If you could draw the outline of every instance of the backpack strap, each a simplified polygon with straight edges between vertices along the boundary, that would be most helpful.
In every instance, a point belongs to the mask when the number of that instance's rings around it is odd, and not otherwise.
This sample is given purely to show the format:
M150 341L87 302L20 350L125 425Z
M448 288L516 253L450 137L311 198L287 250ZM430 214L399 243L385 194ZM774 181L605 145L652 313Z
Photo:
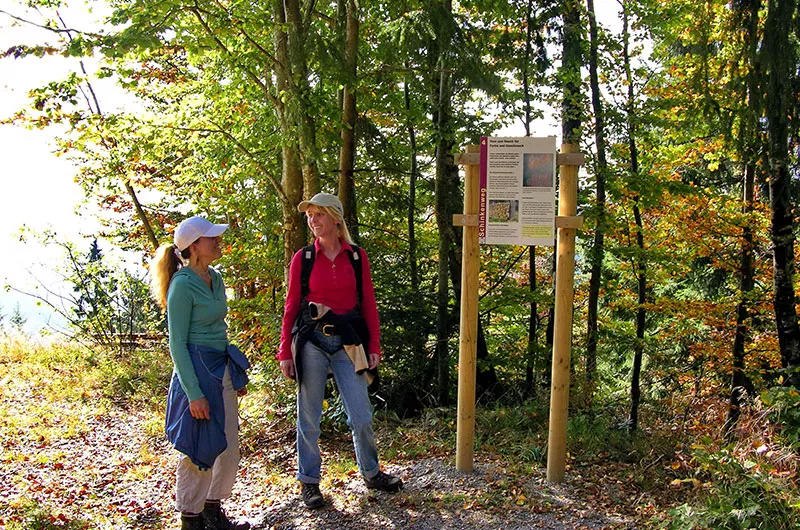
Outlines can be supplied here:
M360 308L363 298L363 287L362 280L363 276L362 267L363 262L360 249L357 245L351 244L353 251L352 253L348 252L348 256L350 259L351 265L354 271L356 281L358 297L358 304Z
M313 267L316 256L316 247L312 244L302 248L301 291L302 300L305 300L309 290L310 275ZM362 258L360 248L355 245L351 245L353 251L347 253L349 258L355 275L358 297L359 308L363 299L363 286L362 281L363 275Z
M316 256L315 246L312 244L303 247L302 251L301 284L301 297L304 302L309 291L309 282L310 276Z

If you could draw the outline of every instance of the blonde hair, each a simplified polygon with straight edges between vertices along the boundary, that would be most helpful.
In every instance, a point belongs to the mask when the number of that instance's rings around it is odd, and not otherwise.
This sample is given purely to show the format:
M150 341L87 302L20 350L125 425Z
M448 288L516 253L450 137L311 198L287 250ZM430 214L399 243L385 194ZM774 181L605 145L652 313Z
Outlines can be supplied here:
M167 306L167 295L171 279L183 264L176 254L178 248L171 244L164 244L157 249L150 267L151 277L151 293L158 305L165 311ZM179 253L184 259L188 259L190 255L190 250L188 247Z
M339 237L350 244L354 244L345 222L343 218L335 208L327 206L321 206L313 204L310 204L306 210L306 212L311 209L314 208L319 211L328 215L336 221L338 227Z

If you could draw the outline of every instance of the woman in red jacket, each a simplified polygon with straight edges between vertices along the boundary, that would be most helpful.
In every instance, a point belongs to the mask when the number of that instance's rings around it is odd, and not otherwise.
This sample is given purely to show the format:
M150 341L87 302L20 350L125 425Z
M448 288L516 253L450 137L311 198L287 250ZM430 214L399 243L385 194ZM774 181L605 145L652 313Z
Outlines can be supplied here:
M308 225L315 237L313 267L308 278L307 294L304 299L302 282L303 250L298 251L291 260L288 291L282 325L281 341L278 356L283 376L298 379L297 410L297 441L298 463L297 479L302 483L301 495L306 506L312 509L324 506L325 501L320 491L321 459L318 442L326 379L332 373L346 410L353 437L358 467L368 488L394 492L402 488L402 479L380 471L372 427L372 409L367 389L367 373L357 372L353 362L344 349L341 321L353 322L355 329L367 328L369 337L363 341L370 369L377 367L381 360L379 321L368 260L363 250L354 251L351 239L343 218L343 206L335 195L320 193L298 205L298 210L306 214ZM310 327L300 351L292 355L292 332L297 316L314 304L331 312L333 320L321 319ZM361 262L361 302L354 267L355 259Z

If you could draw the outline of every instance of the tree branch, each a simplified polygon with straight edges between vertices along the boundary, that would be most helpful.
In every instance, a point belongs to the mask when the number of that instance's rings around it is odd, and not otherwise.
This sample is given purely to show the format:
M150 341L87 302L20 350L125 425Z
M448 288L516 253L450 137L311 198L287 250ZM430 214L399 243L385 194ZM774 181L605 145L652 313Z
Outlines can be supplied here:
M528 251L526 247L519 254L508 266L499 279L492 285L481 295L480 294L479 300L482 299L490 294L500 285L504 282L510 271Z
M173 126L163 126L176 130L191 132L203 132L216 134L220 134L229 140L244 154L248 157L265 176L277 193L282 201L289 201L282 188L276 180L269 169L261 163L257 156L254 154L243 144L232 133L215 123L211 122L217 128L196 128Z
M37 23L12 14L0 8L0 14L3 14L21 23L49 31L57 34L73 32L78 33L96 38L100 38L103 36L97 33L84 31L73 28L64 27L64 28L53 27Z
M262 89L271 102L275 103L276 101L273 95L269 93L268 86L253 72L248 68L237 61L235 56L219 38L215 34L201 14L199 9L196 4L195 7L190 8L190 12L192 12L209 37L215 42L218 48L222 51L247 74L248 77Z

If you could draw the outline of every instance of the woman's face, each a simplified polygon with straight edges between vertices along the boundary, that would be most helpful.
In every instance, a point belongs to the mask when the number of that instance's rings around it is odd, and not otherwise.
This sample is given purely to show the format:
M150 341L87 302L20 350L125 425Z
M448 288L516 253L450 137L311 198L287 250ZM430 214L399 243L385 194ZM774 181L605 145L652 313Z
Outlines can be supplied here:
M329 238L338 237L338 227L336 221L328 214L314 206L310 206L306 211L307 223L315 238Z
M221 257L222 253L220 246L221 240L221 236L215 237L202 237L200 238L192 244L192 255L197 257L200 261L207 260L209 263Z

